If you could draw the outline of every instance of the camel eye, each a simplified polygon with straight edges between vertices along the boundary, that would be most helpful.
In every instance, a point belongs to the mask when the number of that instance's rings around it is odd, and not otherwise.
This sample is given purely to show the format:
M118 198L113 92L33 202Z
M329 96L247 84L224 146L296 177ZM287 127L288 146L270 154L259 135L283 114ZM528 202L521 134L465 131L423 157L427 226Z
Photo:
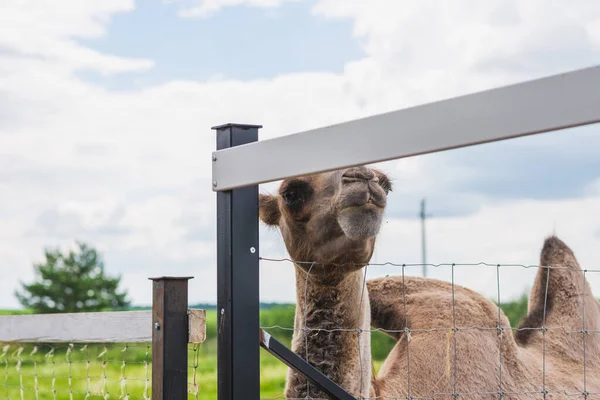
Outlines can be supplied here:
M390 181L387 177L383 176L379 176L379 185L383 188L387 195L388 193L392 191L392 185Z
M283 193L283 198L286 203L286 204L290 205L298 202L302 200L302 198L301 194L298 190L294 189L290 189Z
M308 183L304 181L299 180L288 183L282 192L281 195L285 203L290 209L293 213L299 211L308 199L312 193L312 189Z

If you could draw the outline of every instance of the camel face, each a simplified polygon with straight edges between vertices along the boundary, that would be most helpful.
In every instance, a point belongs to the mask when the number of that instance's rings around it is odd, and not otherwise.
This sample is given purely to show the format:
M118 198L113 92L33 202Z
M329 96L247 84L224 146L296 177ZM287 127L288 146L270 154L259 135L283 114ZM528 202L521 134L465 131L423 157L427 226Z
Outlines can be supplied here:
M379 171L362 166L347 169L283 180L277 195L267 195L261 194L259 203L261 220L269 225L278 226L290 256L296 261L316 262L322 266L329 264L366 264L373 253L376 236L380 230L391 184L387 176Z

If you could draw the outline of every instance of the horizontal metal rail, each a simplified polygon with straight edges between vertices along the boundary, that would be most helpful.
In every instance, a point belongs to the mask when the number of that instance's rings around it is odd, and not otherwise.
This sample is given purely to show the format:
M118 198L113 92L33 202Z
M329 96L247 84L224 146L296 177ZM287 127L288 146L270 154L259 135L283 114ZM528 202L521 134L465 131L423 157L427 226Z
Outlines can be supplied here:
M213 154L213 190L221 191L274 181L286 178L396 159L584 125L600 122L600 66L588 68L423 105L303 132L216 151Z

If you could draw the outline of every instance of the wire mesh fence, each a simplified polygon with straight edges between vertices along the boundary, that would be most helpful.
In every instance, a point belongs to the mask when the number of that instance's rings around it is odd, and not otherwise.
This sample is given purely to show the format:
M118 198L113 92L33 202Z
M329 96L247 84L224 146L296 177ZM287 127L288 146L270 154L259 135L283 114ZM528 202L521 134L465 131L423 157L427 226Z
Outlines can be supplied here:
M0 366L3 376L0 380L0 399L21 400L33 399L37 400L90 399L141 399L148 400L152 398L152 343L101 343L79 344L47 343L1 343L0 348ZM203 351L201 344L188 344L188 399L209 399L211 394L202 392L203 386L211 386L210 382L202 385L199 369L203 369L200 362Z
M5 373L3 396L7 399L48 398L64 399L71 398L149 398L151 387L151 346L136 344L87 344L83 345L67 344L5 344L0 359L4 365Z
M0 398L14 400L39 399L188 399L211 398L217 383L204 380L198 370L215 369L214 358L202 362L208 346L215 346L206 342L206 310L188 308L188 277L151 277L153 288L152 310L8 315L0 317Z
M360 399L387 399L492 398L496 399L531 398L549 399L562 398L600 399L600 303L590 295L587 279L591 274L600 273L599 269L581 269L577 266L567 266L479 263L411 264L385 262L354 266L363 267L359 300L353 307L358 316L352 320L361 322L362 304L367 288L367 272L370 268L384 266L397 267L397 292L395 313L405 318L400 325L391 327L355 325L333 326L325 320L311 326L306 321L310 319L307 304L315 300L309 297L307 288L302 289L303 307L296 311L295 326L269 325L261 328L273 335L283 332L292 332L297 340L303 340L304 348L296 354L309 362L319 364L323 355L317 345L310 349L308 338L313 335L336 332L354 336L360 372L372 367L363 365L371 360L362 360L360 336L379 332L397 338L400 358L389 368L396 368L397 377L404 379L400 395L380 395L376 383L371 395ZM541 313L524 319L520 325L512 327L500 307L502 287L501 271L506 268L538 268L537 301L541 303ZM407 293L412 270L419 271L424 265L435 269L450 268L449 297L449 308L441 303L437 322L415 323L408 317L416 303L413 293ZM462 267L481 267L494 268L496 277L495 317L478 320L475 314L470 318L464 311L464 293L455 280L455 271ZM470 359L474 353L466 350L471 340L477 346L477 336L495 337L495 345L483 349L489 359L494 359L490 371L471 371L472 377L468 375L468 364L477 364L476 360ZM313 268L319 263L311 261L294 261L288 258L259 257L262 262L295 264L307 283L312 280L316 284L325 278L314 274ZM441 333L437 338L445 338L447 353L442 357L433 350L424 355L423 346L412 347L411 343L421 334ZM423 357L430 365L443 364L444 374L429 382L427 390L423 389ZM550 324L546 319L557 301L571 302L570 315L554 315ZM515 352L516 340L520 340L519 349L540 349L527 355L529 371L520 370L523 362ZM306 389L300 399L326 398L306 380ZM586 321L586 308L592 311L590 321ZM291 399L283 394L268 399ZM539 335L533 345L529 339L535 334ZM348 266L352 264L328 265L332 268ZM530 298L530 314L535 313L534 306ZM488 376L477 384L477 376ZM565 285L557 288L557 278ZM360 393L365 384L360 378ZM438 391L436 385L447 389ZM338 346L345 346L342 340ZM457 302L457 292L461 300Z

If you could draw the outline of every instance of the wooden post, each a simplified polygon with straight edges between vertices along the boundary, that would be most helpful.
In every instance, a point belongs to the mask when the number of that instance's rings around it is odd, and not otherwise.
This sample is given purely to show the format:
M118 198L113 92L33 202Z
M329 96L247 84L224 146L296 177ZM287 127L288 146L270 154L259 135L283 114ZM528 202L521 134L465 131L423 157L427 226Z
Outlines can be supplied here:
M159 278L149 278L153 281L152 334L152 399L157 400L187 400L188 341L189 337L188 314L188 281L192 277L161 277Z

